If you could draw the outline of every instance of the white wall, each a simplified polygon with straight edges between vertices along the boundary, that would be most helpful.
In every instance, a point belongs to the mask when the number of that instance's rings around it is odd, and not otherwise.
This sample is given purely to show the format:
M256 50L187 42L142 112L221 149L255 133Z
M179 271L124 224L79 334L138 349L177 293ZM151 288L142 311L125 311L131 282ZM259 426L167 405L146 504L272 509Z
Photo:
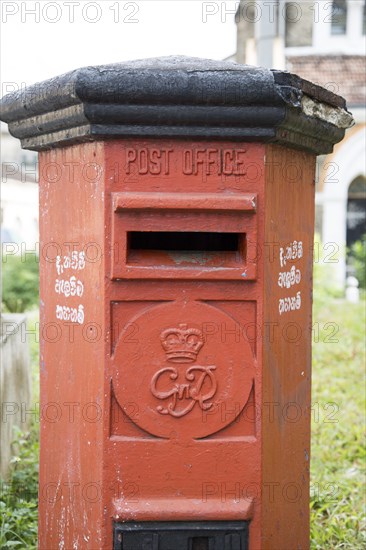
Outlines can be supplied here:
M7 181L2 181L1 205L2 217L2 227L11 231L16 235L15 239L19 248L18 253L25 252L25 248L29 251L35 249L35 244L39 241L38 220L39 222L38 203L38 183L23 182L7 178ZM3 248L3 253L6 252Z
M1 215L2 235L6 230L12 232L12 239L17 243L18 253L28 250L34 250L39 238L38 226L39 218L38 204L37 161L37 156L35 152L22 150L18 139L13 138L8 132L6 126L1 123L1 166L2 170L1 185ZM7 253L6 245L2 247L2 252ZM11 253L9 248L8 253Z

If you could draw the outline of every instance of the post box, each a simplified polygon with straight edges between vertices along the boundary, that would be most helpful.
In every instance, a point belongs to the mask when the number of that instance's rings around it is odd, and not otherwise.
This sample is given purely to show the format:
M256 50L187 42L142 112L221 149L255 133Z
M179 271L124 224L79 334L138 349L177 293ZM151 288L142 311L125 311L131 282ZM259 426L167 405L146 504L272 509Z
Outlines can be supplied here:
M305 549L309 547L309 491L312 261L316 154L329 153L353 121L341 97L289 73L209 60L171 57L80 69L12 94L2 99L2 118L25 148L39 151L41 262L41 435L39 502L39 545L40 549L213 550Z

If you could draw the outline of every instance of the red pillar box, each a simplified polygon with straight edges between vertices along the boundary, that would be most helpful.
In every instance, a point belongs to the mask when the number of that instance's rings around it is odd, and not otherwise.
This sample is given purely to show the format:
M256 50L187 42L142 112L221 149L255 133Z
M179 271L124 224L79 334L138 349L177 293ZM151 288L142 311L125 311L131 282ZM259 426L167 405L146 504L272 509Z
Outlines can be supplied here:
M39 151L41 244L41 366L40 549L213 550L305 549L309 547L309 489L312 256L316 154L330 152L352 121L342 98L291 74L229 63L185 58L166 58L81 69L3 98L3 118L24 147Z

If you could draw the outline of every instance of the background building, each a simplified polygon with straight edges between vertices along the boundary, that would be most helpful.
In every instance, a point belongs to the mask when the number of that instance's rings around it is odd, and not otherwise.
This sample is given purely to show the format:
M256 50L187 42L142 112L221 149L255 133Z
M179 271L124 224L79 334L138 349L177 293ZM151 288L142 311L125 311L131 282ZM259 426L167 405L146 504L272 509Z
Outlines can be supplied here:
M39 239L39 215L38 210L37 153L21 149L19 140L12 138L7 129L7 125L1 124L1 134L0 138L1 148L1 168L2 172L1 179L1 238L3 255L22 254L36 250Z
M322 240L326 259L332 263L334 282L340 286L344 286L346 275L353 271L346 261L346 248L366 233L365 102L366 80L365 63L366 41L366 2L362 0L346 0L322 1L300 0L293 2L282 0L255 1L251 0L241 0L236 16L237 32L237 53L230 58L238 62L278 69L287 70L345 97L349 111L354 115L356 125L348 131L344 140L336 146L333 153L319 158L316 197L316 229Z

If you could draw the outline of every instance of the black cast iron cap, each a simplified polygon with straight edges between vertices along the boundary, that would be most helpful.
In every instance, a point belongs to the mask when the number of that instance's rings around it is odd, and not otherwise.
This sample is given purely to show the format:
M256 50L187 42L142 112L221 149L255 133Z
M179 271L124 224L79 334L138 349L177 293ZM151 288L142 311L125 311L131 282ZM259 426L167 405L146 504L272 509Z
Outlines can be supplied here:
M136 137L224 140L251 142L271 142L318 154L331 153L334 144L342 140L346 128L353 126L353 119L346 109L345 100L339 96L288 72L272 70L229 62L179 56L130 61L108 65L82 68L7 95L0 100L1 120L8 123L10 133L21 140L24 149L41 150L93 140Z

